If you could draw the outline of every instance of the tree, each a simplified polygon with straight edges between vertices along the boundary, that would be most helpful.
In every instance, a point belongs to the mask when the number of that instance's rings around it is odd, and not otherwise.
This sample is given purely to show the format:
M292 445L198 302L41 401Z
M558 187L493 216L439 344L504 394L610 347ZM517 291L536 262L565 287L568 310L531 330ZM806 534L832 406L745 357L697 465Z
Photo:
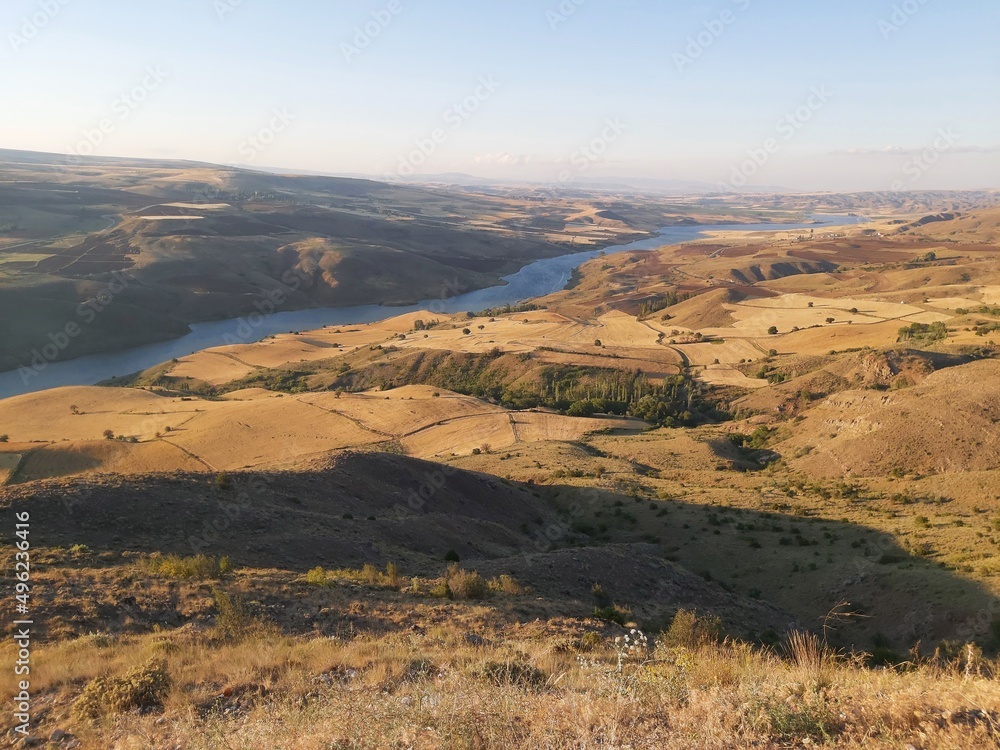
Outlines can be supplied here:
M114 434L113 430L109 429L105 429L107 430L104 430L103 435L104 439L109 440L113 440L114 438Z
M603 347L602 341L599 339L595 339L594 344L595 347L599 347L599 348Z
M78 415L81 413L79 407L76 405L70 405L70 410L73 415Z
M771 335L775 335L779 332L776 326L771 326L768 330L768 334Z
M463 328L462 332L464 335L468 335L471 334L471 330L468 328Z
M581 400L573 403L567 410L567 415L573 417L592 417L596 410L594 403L590 400Z
M414 331L421 331L426 329L426 324L424 320L420 319L416 319L414 322Z
M6 434L0 434L0 443L7 443L9 440L9 436Z
M829 317L825 319L827 324L832 324L835 322L835 318L831 317Z

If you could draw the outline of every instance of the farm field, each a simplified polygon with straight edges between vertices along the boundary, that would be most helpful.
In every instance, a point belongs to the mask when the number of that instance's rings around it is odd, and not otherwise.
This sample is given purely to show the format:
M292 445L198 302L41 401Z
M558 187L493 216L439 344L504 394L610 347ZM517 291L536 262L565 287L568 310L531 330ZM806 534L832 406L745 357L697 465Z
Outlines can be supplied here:
M595 430L640 429L640 422L618 419L576 419L556 414L512 413L479 400L423 387L408 387L376 393L283 395L255 389L229 393L221 400L155 395L147 391L72 387L0 402L0 422L18 446L29 445L16 476L21 481L93 473L140 474L204 470L217 471L266 467L292 466L334 450L369 448L400 440L408 454L426 458L452 457L486 446L499 450L550 440L576 440Z

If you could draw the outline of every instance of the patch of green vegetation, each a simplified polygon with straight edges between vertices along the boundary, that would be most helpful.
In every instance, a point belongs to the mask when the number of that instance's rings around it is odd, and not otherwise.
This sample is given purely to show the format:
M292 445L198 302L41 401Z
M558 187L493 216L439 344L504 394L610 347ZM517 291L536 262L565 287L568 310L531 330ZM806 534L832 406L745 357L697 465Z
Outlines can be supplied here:
M196 579L204 580L211 579L221 579L232 570L232 565L229 557L224 556L219 558L200 555L184 557L176 554L149 557L140 562L140 567L154 575L185 580Z
M948 335L948 330L946 325L941 320L930 324L916 323L900 328L898 332L898 342L912 341L931 342L947 339Z
M252 374L234 384L233 390L256 387L276 392L291 393L302 393L311 390L307 380L316 373L306 370L267 370Z
M686 293L679 295L674 291L669 291L652 299L645 301L640 305L639 314L640 319L648 317L655 313L673 306L690 298L690 294Z
M522 313L547 309L543 306L531 302L514 305L508 304L502 306L491 308L487 308L475 313L470 313L470 317L498 317L504 315Z

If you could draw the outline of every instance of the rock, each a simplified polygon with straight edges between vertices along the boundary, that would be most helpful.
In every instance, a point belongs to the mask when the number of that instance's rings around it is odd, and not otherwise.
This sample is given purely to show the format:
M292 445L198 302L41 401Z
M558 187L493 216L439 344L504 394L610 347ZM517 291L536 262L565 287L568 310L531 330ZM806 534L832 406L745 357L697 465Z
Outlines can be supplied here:
M58 743L63 742L68 736L66 732L60 729L55 729L52 733L49 738L49 742Z

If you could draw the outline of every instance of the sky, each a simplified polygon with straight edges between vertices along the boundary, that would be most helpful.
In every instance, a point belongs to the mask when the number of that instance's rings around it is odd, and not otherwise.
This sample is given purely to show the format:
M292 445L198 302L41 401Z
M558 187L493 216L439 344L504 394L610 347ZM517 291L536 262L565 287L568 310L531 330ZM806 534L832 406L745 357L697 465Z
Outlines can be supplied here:
M777 186L798 190L881 190L997 188L1000 174L1000 3L995 0L705 0L695 3L666 0L5 0L0 18L0 147L66 153L181 159L392 178L457 172L494 179L572 184L619 178L698 181L733 190Z

